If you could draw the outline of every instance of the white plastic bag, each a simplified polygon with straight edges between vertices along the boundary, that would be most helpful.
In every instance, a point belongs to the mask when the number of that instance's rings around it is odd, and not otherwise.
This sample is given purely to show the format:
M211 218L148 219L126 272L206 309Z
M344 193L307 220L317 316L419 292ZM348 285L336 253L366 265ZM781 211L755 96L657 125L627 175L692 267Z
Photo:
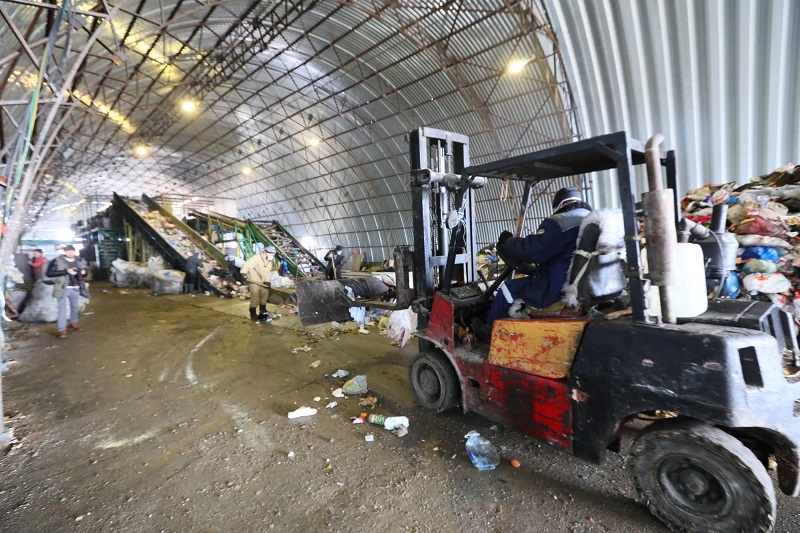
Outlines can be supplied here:
M411 337L413 332L417 330L417 314L412 311L410 307L406 309L393 311L390 316L387 325L385 336L393 340L397 341L398 345L402 347L406 344Z
M750 274L744 277L743 283L746 290L750 292L758 292L766 294L774 294L786 292L791 289L791 284L787 278L782 274L778 273L770 274Z

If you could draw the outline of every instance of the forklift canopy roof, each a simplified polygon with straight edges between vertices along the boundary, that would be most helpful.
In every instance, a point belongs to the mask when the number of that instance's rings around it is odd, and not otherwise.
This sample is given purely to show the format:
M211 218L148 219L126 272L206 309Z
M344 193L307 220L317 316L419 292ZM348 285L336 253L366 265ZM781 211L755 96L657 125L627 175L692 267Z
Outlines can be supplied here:
M625 159L626 155L618 152L616 147L627 146L630 151L633 164L644 164L644 143L630 137L623 131L587 139L566 145L562 145L523 155L465 168L462 174L502 179L513 179L533 182L606 170L616 168L620 159Z

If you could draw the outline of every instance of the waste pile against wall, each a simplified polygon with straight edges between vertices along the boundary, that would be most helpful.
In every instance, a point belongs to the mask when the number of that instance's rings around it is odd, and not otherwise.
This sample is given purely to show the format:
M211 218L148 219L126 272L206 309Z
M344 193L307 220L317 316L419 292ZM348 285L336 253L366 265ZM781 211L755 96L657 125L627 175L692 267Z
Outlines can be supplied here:
M714 204L724 202L728 203L727 230L735 234L739 245L736 272L741 290L735 286L726 294L722 290L722 297L771 301L784 308L794 316L796 322L800 325L800 166L788 165L774 170L769 174L755 177L746 185L731 183L708 185L688 192L680 204L685 218L706 225L710 223Z

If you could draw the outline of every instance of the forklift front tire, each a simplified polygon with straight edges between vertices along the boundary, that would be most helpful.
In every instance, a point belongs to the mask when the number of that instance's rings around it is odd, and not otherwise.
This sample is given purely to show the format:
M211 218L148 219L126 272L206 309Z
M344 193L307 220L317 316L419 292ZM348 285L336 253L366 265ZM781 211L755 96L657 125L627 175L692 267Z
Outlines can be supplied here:
M643 431L632 446L632 459L638 495L654 515L675 532L722 532L767 533L772 531L776 515L776 501L773 484L766 470L754 453L734 437L719 429L697 421L667 420L654 423Z
M424 353L420 353L414 357L409 368L409 380L413 394L418 404L427 409L441 412L452 408L458 405L460 396L460 386L457 374L450 363L443 355Z

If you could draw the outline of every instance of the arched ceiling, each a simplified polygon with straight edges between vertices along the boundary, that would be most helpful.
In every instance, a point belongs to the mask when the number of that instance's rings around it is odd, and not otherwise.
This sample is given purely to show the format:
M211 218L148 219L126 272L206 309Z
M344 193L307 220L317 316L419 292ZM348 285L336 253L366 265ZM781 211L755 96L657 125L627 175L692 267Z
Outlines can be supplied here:
M800 150L800 64L795 57L800 45L800 2L786 0L697 1L579 0L394 0L262 0L4 0L0 7L0 172L14 179L21 168L15 196L28 215L89 196L166 194L235 197L243 216L280 219L300 236L316 236L319 246L340 242L373 251L375 258L385 257L392 245L411 243L405 133L424 124L469 134L473 163L512 155L585 136L623 129L642 139L659 130L667 135L667 147L676 149L681 190L711 182L740 181L796 159ZM515 214L514 191L496 187L482 191L481 215L496 223L482 226L479 242L490 242ZM17 162L42 64L43 82L29 151L22 168ZM508 76L503 70L511 58L532 59L520 76ZM597 203L615 205L615 190L594 182ZM200 105L194 115L181 113L180 104L189 98ZM138 143L150 148L146 157L132 155Z
M25 167L37 181L30 212L90 196L166 194L236 198L242 216L258 219L276 218L300 235L313 235L323 247L335 242L371 251L376 258L385 257L393 245L411 243L406 132L421 126L432 126L470 135L472 163L518 154L571 140L579 134L570 91L547 20L538 2L523 0L216 0L91 0L68 4L14 0L3 4L3 21L12 31L0 31L0 71L6 81L0 88L4 163L12 162L12 140L19 139L38 76L35 58L43 58L49 31L53 53L48 59L34 136L34 148ZM497 220L510 220L517 207L509 200L503 208L483 208ZM519 77L504 73L510 58L531 60ZM59 27L56 16L58 6L73 8ZM193 113L182 112L181 104L188 99L199 105ZM139 144L149 148L146 157L133 154ZM505 192L487 189L485 202ZM491 242L493 229L481 240Z

